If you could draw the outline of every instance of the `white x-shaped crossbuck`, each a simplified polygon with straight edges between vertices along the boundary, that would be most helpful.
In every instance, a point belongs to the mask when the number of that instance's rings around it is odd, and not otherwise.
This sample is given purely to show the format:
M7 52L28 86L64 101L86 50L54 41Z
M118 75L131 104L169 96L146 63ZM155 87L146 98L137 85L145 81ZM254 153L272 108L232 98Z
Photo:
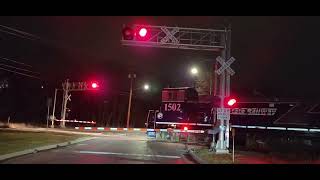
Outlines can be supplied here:
M179 29L178 28L174 28L171 32L165 27L161 27L161 30L167 35L163 38L162 38L160 42L163 43L167 43L170 39L174 44L178 44L179 42L177 38L173 36L178 32L179 32Z
M68 101L71 101L71 94L69 94L67 98Z
M227 62L224 62L224 59L222 57L218 56L216 59L221 65L221 66L218 70L214 71L219 75L225 70L227 71L227 73L231 75L231 76L235 74L234 70L229 66L235 61L235 58L231 57Z

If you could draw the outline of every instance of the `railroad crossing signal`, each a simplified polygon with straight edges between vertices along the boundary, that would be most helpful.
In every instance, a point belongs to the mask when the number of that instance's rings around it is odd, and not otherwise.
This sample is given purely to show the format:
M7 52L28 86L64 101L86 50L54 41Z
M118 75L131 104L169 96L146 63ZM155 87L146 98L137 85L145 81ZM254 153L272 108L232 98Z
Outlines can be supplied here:
M87 82L65 82L61 84L63 85L62 86L64 90L73 91L79 91L94 90L98 90L99 88L100 87L98 82L91 82L90 87ZM67 85L68 83L68 87Z
M226 70L228 74L230 74L232 76L235 74L234 70L229 66L235 61L235 58L231 57L226 63L225 60L221 57L219 56L215 59L220 63L221 66L218 70L214 71L219 75L221 75L224 70Z
M123 45L132 46L152 47L163 48L187 49L190 50L197 50L214 51L219 52L226 47L224 41L221 41L227 32L227 29L207 29L191 28L177 27L161 26L143 25L133 24L131 25L124 25L122 32L122 39L121 41Z
M61 122L61 127L65 127L65 122L67 107L67 102L70 101L71 101L71 94L69 94L69 92L76 91L80 91L95 90L99 90L99 83L95 81L90 83L90 87L87 82L69 82L68 78L66 81L62 83L63 93L63 101L62 99L63 104L61 112L61 120L64 120L62 121Z
M141 25L134 25L125 27L122 32L123 36L121 41L123 45L132 46L163 48L168 48L192 50L211 51L221 52L221 56L216 59L222 66L214 72L221 76L220 77L219 96L224 100L226 96L230 96L230 76L234 75L235 73L230 66L235 60L232 56L230 59L231 51L231 26L220 29L209 29L189 28L177 27ZM217 152L222 153L228 152L227 148L229 147L229 131L225 131L225 126L221 124L218 143L217 141L216 148ZM140 27L146 28L142 33L145 37L141 39L141 33L137 33ZM229 102L235 104L237 100ZM229 59L226 63L224 59ZM223 107L222 102L219 107ZM227 130L229 125L227 121ZM136 38L140 36L140 38Z

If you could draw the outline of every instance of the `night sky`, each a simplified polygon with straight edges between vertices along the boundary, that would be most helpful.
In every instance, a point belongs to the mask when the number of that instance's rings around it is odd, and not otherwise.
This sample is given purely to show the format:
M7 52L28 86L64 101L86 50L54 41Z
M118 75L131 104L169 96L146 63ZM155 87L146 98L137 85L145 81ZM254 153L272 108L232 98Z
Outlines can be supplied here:
M0 25L4 25L39 36L42 40L29 40L13 36L6 33L0 32L0 56L14 59L32 65L34 70L41 73L42 82L46 85L44 94L52 97L54 89L67 77L73 81L97 79L104 83L104 89L99 96L107 98L117 91L128 91L129 83L127 76L128 72L134 72L138 75L136 86L140 86L144 82L149 81L156 89L146 98L151 102L152 97L159 97L161 88L168 86L182 86L189 85L190 79L188 72L190 66L200 64L202 60L210 61L214 60L217 54L210 52L147 48L127 47L122 46L120 42L122 24L138 23L144 24L204 28L216 28L224 22L230 22L232 26L232 56L236 58L236 62L232 66L237 73L232 79L232 91L240 95L251 95L254 89L269 97L284 97L308 99L318 99L320 90L318 70L320 63L319 45L320 39L320 17L297 17L231 16L227 17L219 16L179 16L175 17L163 16L116 17L108 16L90 16L86 17L78 16L22 17L16 16L14 17L0 17ZM20 85L32 86L40 81L15 75L20 81ZM1 77L12 77L11 73L0 71ZM154 107L158 104L154 102Z

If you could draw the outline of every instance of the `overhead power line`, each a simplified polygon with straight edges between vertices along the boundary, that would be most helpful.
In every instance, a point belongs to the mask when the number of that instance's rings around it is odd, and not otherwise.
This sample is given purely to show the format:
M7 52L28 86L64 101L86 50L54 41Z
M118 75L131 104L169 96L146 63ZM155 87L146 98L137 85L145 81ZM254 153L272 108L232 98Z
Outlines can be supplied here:
M27 64L17 61L7 58L3 57L0 56L0 61L2 59L3 60L11 62L22 65L30 67L33 67L31 65Z
M15 71L9 70L5 68L0 67L1 70L2 68L2 70L10 72L24 76L30 77L31 78L40 79L40 78L36 76L30 75L23 73Z
M41 74L38 72L36 72L21 68L16 67L14 66L8 65L1 63L0 62L0 66L3 66L16 69L23 71L30 72L30 73Z
M23 34L27 36L34 37L32 38L38 39L42 39L40 37L33 34L28 33L24 31L19 30L14 28L2 25L0 25L0 27L5 28L18 33Z
M19 37L24 39L35 40L36 40L36 39L28 37L29 36L26 36L12 32L10 32L6 30L0 29L0 31L5 33Z

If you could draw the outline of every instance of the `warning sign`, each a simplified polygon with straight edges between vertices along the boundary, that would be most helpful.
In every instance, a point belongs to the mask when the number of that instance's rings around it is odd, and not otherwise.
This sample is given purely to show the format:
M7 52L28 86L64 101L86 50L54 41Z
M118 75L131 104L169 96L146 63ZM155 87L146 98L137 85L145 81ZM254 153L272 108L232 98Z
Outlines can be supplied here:
M217 108L217 119L220 120L230 120L230 108Z

